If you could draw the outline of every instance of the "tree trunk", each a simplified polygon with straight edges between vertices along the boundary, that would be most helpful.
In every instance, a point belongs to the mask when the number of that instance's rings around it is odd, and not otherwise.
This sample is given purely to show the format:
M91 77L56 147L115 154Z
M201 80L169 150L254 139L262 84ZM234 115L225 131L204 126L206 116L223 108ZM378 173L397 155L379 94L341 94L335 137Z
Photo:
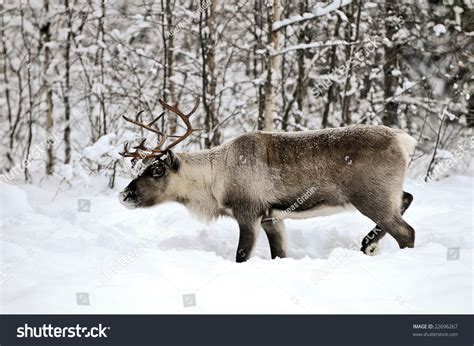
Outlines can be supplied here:
M261 54L257 53L264 47L262 38L262 34L264 31L264 27L263 8L262 4L263 0L255 0L254 7L254 15L255 27L256 29L254 33L255 37L255 42L253 48L253 74L255 80L260 80L264 64L264 60ZM259 82L256 89L257 93L258 112L257 119L257 128L261 130L264 126L264 102L265 102L264 98L263 87L261 82Z
M27 119L28 131L26 149L26 153L24 161L28 164L33 135L32 127L33 121L33 109L34 105L33 100L31 66L32 59L31 44L27 39L24 21L24 10L20 4L21 31L23 43L26 48L27 52L27 80L28 100ZM24 176L26 181L28 181L30 177L28 167L30 166L26 163L24 166ZM21 71L18 72L19 80L21 79ZM18 115L22 114L20 106ZM21 103L21 99L20 97L19 103ZM21 88L21 82L20 85Z
M163 24L163 28L164 56L164 64L165 66L163 76L163 99L167 102L173 104L177 103L174 83L172 79L174 58L174 35L172 34L173 26L173 13L171 5L171 0L161 0L163 14L166 18L163 19L163 23L166 22L167 32ZM177 131L177 117L170 117L167 124L170 134L175 134ZM164 127L164 122L161 126ZM163 116L163 123L165 118Z
M5 36L5 30L2 28L5 28L4 18L3 5L0 5L1 17L1 25L2 29L0 29L1 39L2 43L3 65L3 72L5 87L5 94L7 109L7 115L10 133L12 132L13 126L12 111L11 102L9 81L7 61L8 61L7 50ZM13 167L13 155L10 149L6 154L7 159L9 163L9 168ZM13 148L10 145L9 149Z
M54 124L53 115L53 95L52 86L48 78L48 70L51 58L51 50L48 43L51 41L50 22L49 15L49 0L43 0L43 9L45 13L46 20L44 24L41 26L40 31L41 38L44 51L43 79L43 83L46 93L46 132L48 141L48 145L46 147L46 175L52 175L54 168L53 144L52 139L52 132Z
M210 148L220 144L220 130L214 128L218 123L218 118L216 102L216 85L215 66L217 30L216 25L216 12L217 0L210 0L210 5L207 10L201 12L201 20L203 12L205 12L207 32L203 32L201 24L200 28L202 55L202 62L203 66L202 75L203 101L205 112L205 128L207 135L205 139L205 147ZM206 1L202 0L201 3L201 7L204 8Z
M272 29L273 23L280 20L281 14L281 4L279 0L268 1L267 8L267 20L268 40L268 44L273 49L267 49L267 74L264 89L265 93L264 114L264 119L263 130L268 131L272 131L274 128L275 100L275 88L279 64L280 62L280 56L273 54L278 51L279 47L280 36L279 31L273 31Z
M322 127L324 128L328 127L329 121L329 114L331 107L331 103L336 103L337 98L337 94L336 90L337 86L335 82L332 80L327 93L327 101L325 105L323 112L322 121ZM337 50L337 45L333 45L331 48L330 59L329 57L330 63L328 74L329 74L334 70L336 62L337 56L336 54ZM338 16L334 31L334 39L338 39L340 24L341 24L341 20L340 16Z
M100 66L100 83L101 83L99 99L100 108L100 112L99 119L102 115L102 133L103 135L107 134L107 117L105 111L105 86L104 55L104 49L102 46L105 42L105 29L104 29L106 13L106 4L107 0L101 0L101 16L99 19L99 37L102 42L99 49L99 54L98 58Z
M346 77L345 81L343 101L342 110L342 125L347 126L352 123L352 119L350 111L350 107L352 95L348 95L348 91L350 91L351 85L351 80L353 69L353 61L354 57L355 45L351 45L348 49L349 49L349 66ZM348 40L351 42L356 42L359 37L359 32L361 12L361 6L360 1L356 1L358 2L353 4L352 15L351 17L353 17L355 11L357 10L357 17L354 32L351 30L352 26L349 26L350 39Z
M72 15L70 7L69 0L65 0L65 4L67 15L67 35L65 47L65 77L64 104L64 118L66 125L64 129L63 137L65 145L65 164L70 163L71 159L71 154L70 131L71 131L70 124L70 95L71 90L70 81L70 53L72 34Z
M397 31L397 23L393 20L385 20L386 37L391 44L392 45L384 45L385 53L385 61L383 66L384 80L384 98L386 103L382 117L383 125L392 126L397 124L397 120L398 102L389 99L394 96L398 85L398 77L392 73L397 68L399 51L399 47L396 43L392 42L393 36ZM396 3L387 1L385 6L386 12L386 16L393 18L398 15L398 8Z
M470 127L474 127L474 96L471 95L468 102L468 108L467 121L467 125Z
M298 73L296 91L296 99L298 110L294 120L296 124L301 124L302 118L304 111L304 102L307 98L306 72L305 69L305 57L306 51L301 49L302 50L297 50L297 57ZM298 43L302 44L306 43L305 39L306 35L306 28L308 23L302 23L298 36ZM303 15L308 12L308 0L304 1L299 1L299 14Z

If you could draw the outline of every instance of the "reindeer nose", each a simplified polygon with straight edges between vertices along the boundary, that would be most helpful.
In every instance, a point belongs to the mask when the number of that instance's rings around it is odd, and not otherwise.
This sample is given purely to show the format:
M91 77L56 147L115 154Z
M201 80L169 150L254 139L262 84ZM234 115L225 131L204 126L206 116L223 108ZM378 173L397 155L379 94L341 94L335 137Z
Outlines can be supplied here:
M132 191L127 188L126 187L119 195L119 200L121 204L122 204L129 209L133 209L136 208L137 201L137 197L136 192Z
M138 200L139 200L137 192L137 184L135 180L134 180L126 187L119 193L119 199L121 203L122 204L126 207L130 209L133 209L137 207Z
M129 198L133 199L136 198L136 193L128 189L125 192L124 190L124 195L123 200L124 202Z

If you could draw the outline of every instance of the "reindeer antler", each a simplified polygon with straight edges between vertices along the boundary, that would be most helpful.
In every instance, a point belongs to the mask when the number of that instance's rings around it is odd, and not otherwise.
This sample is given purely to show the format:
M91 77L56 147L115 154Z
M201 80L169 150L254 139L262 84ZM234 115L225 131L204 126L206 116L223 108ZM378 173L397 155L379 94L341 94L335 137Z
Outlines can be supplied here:
M186 132L181 136L180 137L179 135L177 140L173 142L164 149L161 151L164 151L171 148L175 146L193 133L194 129L193 129L189 119L192 114L194 114L198 107L200 102L199 103L199 98L198 98L192 110L187 114L185 114L177 108L177 105L173 106L170 105L166 103L162 100L160 99L159 101L163 108L172 112L179 116L183 121L185 124L187 128Z
M137 120L133 120L123 115L124 120L150 131L159 135L160 139L156 147L154 148L149 148L145 146L146 139L143 139L141 143L134 147L135 151L131 153L128 149L128 143L125 143L124 150L120 155L124 157L131 157L136 160L139 160L147 158L153 158L162 156L167 150L175 146L193 133L196 129L193 129L189 119L191 115L195 113L199 105L199 100L198 98L192 110L187 114L185 114L179 110L177 105L171 106L160 99L159 101L163 108L172 112L182 119L186 126L186 132L182 135L178 136L174 135L167 135L151 126L166 113L163 112L149 124L145 124ZM178 139L163 148L162 147L169 137L174 137ZM135 118L138 119L138 116L144 111L142 110L136 114Z

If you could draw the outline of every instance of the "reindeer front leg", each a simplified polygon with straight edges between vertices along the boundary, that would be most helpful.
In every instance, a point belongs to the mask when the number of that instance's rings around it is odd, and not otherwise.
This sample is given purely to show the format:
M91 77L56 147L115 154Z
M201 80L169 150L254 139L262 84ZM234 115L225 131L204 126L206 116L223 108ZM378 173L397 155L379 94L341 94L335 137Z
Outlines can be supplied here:
M239 227L240 233L238 246L236 256L236 263L244 262L248 260L255 245L260 229L260 223L261 217L251 220L237 220Z

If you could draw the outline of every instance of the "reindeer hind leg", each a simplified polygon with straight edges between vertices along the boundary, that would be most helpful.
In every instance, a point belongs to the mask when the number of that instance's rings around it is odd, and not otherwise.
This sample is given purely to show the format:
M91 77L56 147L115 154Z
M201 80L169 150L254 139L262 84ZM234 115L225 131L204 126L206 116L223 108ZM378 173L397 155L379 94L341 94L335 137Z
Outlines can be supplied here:
M376 254L378 247L378 242L384 237L387 232L384 230L377 224L364 238L362 241L361 251L370 256ZM400 208L400 213L402 216L411 204L413 200L413 195L403 190L403 193Z
M286 257L287 246L286 231L285 226L283 220L270 218L267 220L262 220L261 224L267 236L269 242L271 253L271 258L273 259L277 257L282 258Z

